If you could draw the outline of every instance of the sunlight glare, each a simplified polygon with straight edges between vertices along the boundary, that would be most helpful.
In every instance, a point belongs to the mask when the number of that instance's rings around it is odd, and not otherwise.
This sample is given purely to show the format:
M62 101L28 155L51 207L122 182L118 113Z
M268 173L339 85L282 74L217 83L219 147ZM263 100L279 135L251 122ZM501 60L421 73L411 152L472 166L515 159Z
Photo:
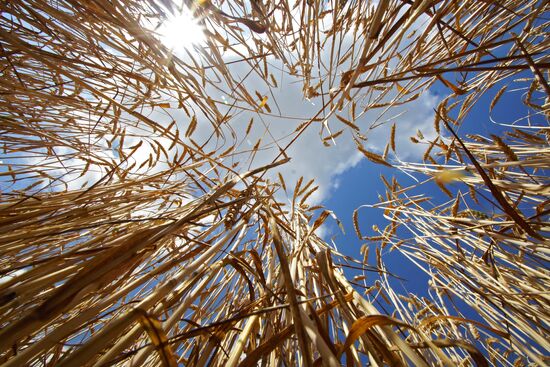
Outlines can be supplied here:
M177 53L186 50L184 49L190 50L195 45L199 45L204 42L205 38L204 28L199 22L190 9L184 8L181 13L171 16L162 23L157 30L163 44L177 54Z

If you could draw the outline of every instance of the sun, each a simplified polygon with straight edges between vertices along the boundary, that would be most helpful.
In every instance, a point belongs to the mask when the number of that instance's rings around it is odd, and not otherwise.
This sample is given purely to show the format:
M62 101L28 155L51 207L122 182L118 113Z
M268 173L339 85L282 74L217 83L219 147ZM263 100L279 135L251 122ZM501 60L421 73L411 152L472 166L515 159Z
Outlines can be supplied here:
M162 43L176 54L180 53L186 50L190 50L195 46L201 45L205 40L205 34L203 25L201 25L199 19L195 17L190 9L185 7L182 11L169 17L158 27L156 31L159 36Z

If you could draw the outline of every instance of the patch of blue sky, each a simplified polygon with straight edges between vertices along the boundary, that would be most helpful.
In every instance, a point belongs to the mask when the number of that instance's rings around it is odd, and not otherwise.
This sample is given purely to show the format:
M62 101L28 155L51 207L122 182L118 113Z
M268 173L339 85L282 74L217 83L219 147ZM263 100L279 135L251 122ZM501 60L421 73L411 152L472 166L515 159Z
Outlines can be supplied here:
M379 196L384 197L386 189L379 177L382 174L389 178L394 176L403 187L417 183L410 176L397 170L374 164L363 159L354 166L342 172L337 178L337 182L323 202L326 207L334 211L343 223L346 232L342 233L335 223L327 223L324 238L330 238L337 246L339 251L348 256L361 259L360 249L366 242L359 239L353 229L352 212L361 205L378 203ZM524 102L530 86L523 78L531 76L529 71L524 71L511 77L503 78L479 98L456 131L460 136L466 139L467 134L479 134L491 140L492 134L501 136L516 127L521 128L542 127L547 126L548 120L543 110L528 107ZM387 270L393 275L388 277L389 283L396 292L403 295L414 294L420 297L430 297L433 293L429 286L429 276L398 250L391 251L391 245L381 252ZM382 217L382 209L362 207L360 211L359 222L363 234L372 235L371 226L384 228L389 222ZM446 195L432 182L428 182L409 192L410 195L421 194L431 198L427 205L435 207L449 202L450 198ZM446 301L455 308L455 312L463 317L482 322L480 314L466 303L466 299L453 295ZM371 287L379 277L377 273L364 272L351 268L343 268L350 279L355 276L367 275L362 282L362 288ZM502 211L493 202L480 198L481 204L468 203L472 209L488 213ZM430 88L430 93L441 101L450 91L442 83L438 82ZM371 247L368 265L376 265L375 250L381 244L371 242L366 245ZM400 228L397 233L398 238L408 239L414 245L415 234ZM459 191L467 192L466 186L459 183L453 183L446 186L454 195ZM490 109L491 102L499 90L507 85L507 90L500 98L494 109ZM534 92L532 96L540 106L545 103L542 93ZM454 83L460 82L462 77L459 73L446 77ZM378 300L377 304L382 310L386 306L385 302ZM426 178L420 174L413 174L419 181ZM547 171L537 173L540 177L548 176ZM522 208L528 213L533 212L535 208ZM453 110L449 116L456 118L457 111ZM450 132L443 132L444 136L450 137ZM487 190L486 195L490 200L491 195ZM478 347L484 349L484 345L477 343ZM476 255L483 255L479 250ZM399 119L396 124L399 130ZM424 263L424 268L430 268ZM466 329L460 332L468 333Z

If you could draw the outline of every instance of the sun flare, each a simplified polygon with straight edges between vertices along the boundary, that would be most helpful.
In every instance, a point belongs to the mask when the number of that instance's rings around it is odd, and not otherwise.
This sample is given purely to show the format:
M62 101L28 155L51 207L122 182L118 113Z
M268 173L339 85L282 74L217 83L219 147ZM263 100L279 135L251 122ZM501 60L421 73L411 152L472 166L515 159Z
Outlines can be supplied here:
M160 25L157 31L163 44L177 54L179 52L190 49L194 46L202 44L205 39L204 27L200 24L199 19L195 17L190 9L185 8L178 14L169 17Z

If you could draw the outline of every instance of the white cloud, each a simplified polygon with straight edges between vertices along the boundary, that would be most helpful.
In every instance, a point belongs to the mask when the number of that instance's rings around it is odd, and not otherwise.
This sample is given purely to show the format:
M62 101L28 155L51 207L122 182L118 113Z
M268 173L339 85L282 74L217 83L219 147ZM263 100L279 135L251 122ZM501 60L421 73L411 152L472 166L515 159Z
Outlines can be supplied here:
M302 175L305 181L313 178L320 187L318 191L310 197L312 203L317 203L326 198L337 184L337 180L343 173L357 165L364 157L357 149L351 138L349 130L336 140L336 145L324 146L319 135L320 128L319 123L315 123L288 149L287 153L291 160L288 164L281 166L280 171L290 189ZM365 145L368 149L381 153L389 140L391 123L396 122L396 149L399 159L418 160L422 155L425 147L411 142L409 137L416 135L416 130L421 130L426 137L433 135L433 109L437 102L437 98L428 92L424 94L416 100L405 105L393 108L382 116L382 120L387 119L388 123L365 133L368 140ZM302 98L299 86L288 83L274 93L281 106L285 106L285 113L293 116L316 111L310 103ZM291 131L297 124L286 121L270 121L267 126L275 138L283 136ZM362 131L367 131L369 126L378 118L381 111L370 111L355 123L361 127ZM257 160L266 161L277 153L279 149L271 149L260 154ZM330 123L334 132L344 126L335 119L331 118Z
M242 141L229 139L226 144L240 144L239 150L251 149L260 138L262 148L255 155L251 166L255 167L270 163L291 140L292 134L300 124L306 121L317 113L323 102L321 97L306 99L303 94L303 79L283 73L275 74L279 87L270 87L255 73L249 73L251 67L246 63L229 63L227 67L231 74L245 79L243 84L253 98L256 98L255 91L268 97L268 104L272 111L271 115L259 115L253 112L241 112L237 109L232 110L233 118L229 124L238 137L242 138L249 121L253 117L255 122L250 134ZM313 178L320 187L310 198L309 203L319 203L329 195L338 185L338 181L344 172L354 167L364 158L353 142L349 128L332 116L328 121L332 133L344 129L344 134L337 139L335 145L325 146L320 135L321 123L316 121L285 151L292 161L267 174L272 181L278 181L277 172L282 174L290 192L300 177L304 176L304 183ZM438 101L436 96L427 91L411 102L385 110L381 108L366 111L356 122L362 133L368 140L363 144L369 150L381 153L389 140L391 125L395 122L397 127L396 142L397 158L407 160L419 160L426 146L412 143L409 138L419 130L427 137L434 136L433 125L434 109ZM212 125L198 115L199 125L193 139L203 141L209 137L212 131ZM221 91L207 88L207 92L218 99L231 104L234 96L230 90ZM358 98L357 110L368 105L383 93L370 91L370 95ZM177 120L181 130L185 130L189 120L181 111L175 111L172 116ZM271 71L285 69L281 61L269 56L268 61ZM398 92L395 87L376 102L387 102L396 97ZM420 19L412 26L421 30L427 19ZM331 46L328 42L322 56L327 62ZM343 42L342 49L347 49L351 43L351 38L347 37ZM235 54L229 53L223 56L226 61L234 61ZM350 66L347 62L339 66L339 71L346 71ZM325 28L330 29L330 15L326 20ZM218 86L223 89L229 87L222 81ZM260 35L251 34L251 37L261 38ZM229 129L225 129L226 136L230 136ZM395 65L398 60L394 60L390 65ZM251 162L240 162L244 166ZM345 111L338 113L345 116ZM323 137L327 136L326 130Z

